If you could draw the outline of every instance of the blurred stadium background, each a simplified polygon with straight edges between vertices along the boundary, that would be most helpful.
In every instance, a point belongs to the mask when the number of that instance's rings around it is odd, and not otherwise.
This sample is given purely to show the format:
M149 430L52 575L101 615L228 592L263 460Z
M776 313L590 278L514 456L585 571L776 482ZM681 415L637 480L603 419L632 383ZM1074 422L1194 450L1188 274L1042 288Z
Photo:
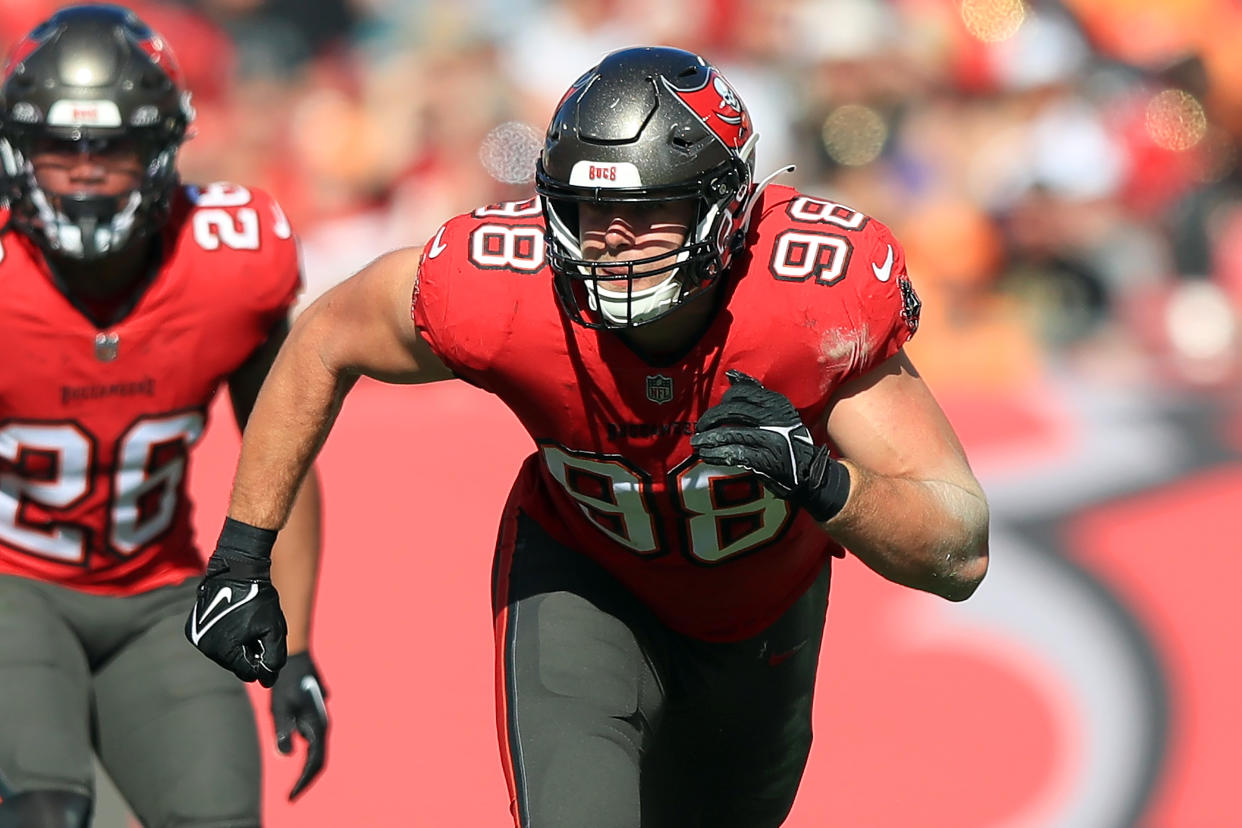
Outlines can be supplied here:
M188 75L200 119L182 161L188 180L228 179L274 192L302 235L308 301L388 247L423 243L448 215L530 192L530 163L556 99L581 71L608 49L648 41L698 50L720 65L751 109L760 134L758 172L796 162L795 184L881 218L902 238L925 311L910 352L956 424L993 502L993 571L971 602L953 606L887 585L852 561L839 565L821 669L816 743L791 826L1221 826L1242 824L1235 780L1242 721L1235 695L1239 675L1242 472L1242 155L1242 8L1233 0L459 0L136 0L130 4L171 41ZM507 826L507 800L494 745L488 582L494 518L529 440L495 400L466 387L394 388L365 383L350 400L323 457L329 517L316 643L335 723L327 773L296 806L283 801L298 768L272 747L265 701L258 693L270 826ZM228 416L216 416L194 469L200 536L210 541L218 528L237 445ZM5 0L0 35L9 43L63 2ZM113 793L101 799L101 828L129 824Z

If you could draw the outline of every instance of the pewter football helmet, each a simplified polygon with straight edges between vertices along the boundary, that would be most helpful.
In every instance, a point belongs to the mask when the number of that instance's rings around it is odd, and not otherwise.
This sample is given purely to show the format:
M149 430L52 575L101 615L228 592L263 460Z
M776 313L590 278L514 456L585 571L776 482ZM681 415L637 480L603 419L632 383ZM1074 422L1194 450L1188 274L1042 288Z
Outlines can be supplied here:
M114 5L81 5L64 8L32 30L11 52L0 82L0 181L12 210L12 223L50 253L83 260L96 259L118 251L136 239L156 233L167 219L171 195L179 182L174 160L194 115L174 57L164 40L128 10ZM46 191L36 180L30 160L36 149L48 143L70 142L83 151L102 151L121 142L136 149L145 168L141 187L117 197Z
M546 246L558 296L567 314L576 322L594 328L630 327L663 317L719 279L742 244L752 196L754 132L746 108L720 72L696 54L672 48L646 47L614 51L572 85L555 110L536 169L536 184L546 220ZM630 262L629 274L605 273L581 255L577 207L583 202L665 202L692 199L696 209L685 245L674 253L657 257L664 265L641 275L668 274L668 278L650 289L601 290L600 281L632 279L635 262Z

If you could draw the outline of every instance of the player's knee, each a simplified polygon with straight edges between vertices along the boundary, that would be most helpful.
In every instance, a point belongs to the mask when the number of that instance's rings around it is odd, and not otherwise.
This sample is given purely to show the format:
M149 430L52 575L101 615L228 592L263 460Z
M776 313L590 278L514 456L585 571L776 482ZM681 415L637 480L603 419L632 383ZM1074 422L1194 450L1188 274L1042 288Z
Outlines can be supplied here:
M89 797L81 793L57 790L41 790L24 792L5 799L0 804L0 828L85 828L89 826L93 803Z

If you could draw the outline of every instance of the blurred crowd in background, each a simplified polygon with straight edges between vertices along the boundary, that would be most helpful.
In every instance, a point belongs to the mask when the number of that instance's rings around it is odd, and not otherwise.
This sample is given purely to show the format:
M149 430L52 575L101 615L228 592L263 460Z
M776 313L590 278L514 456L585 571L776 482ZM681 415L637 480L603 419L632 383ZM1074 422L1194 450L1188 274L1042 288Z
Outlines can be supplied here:
M759 132L758 175L792 162L798 169L783 181L871 214L893 227L906 246L912 275L924 301L923 327L910 349L934 388L1019 386L1049 365L1066 366L1107 383L1170 383L1211 393L1241 385L1239 351L1242 310L1242 154L1242 7L1229 0L566 0L134 0L128 4L169 39L183 66L198 114L195 137L183 149L183 177L193 181L226 179L267 189L281 201L302 236L309 300L389 247L424 243L445 218L481 204L529 196L543 128L562 92L607 50L645 42L697 50L722 68L749 107ZM10 43L63 2L5 0L0 36Z

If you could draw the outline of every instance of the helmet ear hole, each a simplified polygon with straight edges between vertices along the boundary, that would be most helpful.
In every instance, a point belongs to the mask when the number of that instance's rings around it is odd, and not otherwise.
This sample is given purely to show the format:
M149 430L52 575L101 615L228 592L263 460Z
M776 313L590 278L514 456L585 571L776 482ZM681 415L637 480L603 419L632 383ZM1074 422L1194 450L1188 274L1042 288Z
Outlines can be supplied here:
M575 239L580 239L580 218L577 202L560 202L553 205L568 234Z
M738 253L745 247L746 233L745 228L734 231L732 238L729 243L729 245L733 253Z

